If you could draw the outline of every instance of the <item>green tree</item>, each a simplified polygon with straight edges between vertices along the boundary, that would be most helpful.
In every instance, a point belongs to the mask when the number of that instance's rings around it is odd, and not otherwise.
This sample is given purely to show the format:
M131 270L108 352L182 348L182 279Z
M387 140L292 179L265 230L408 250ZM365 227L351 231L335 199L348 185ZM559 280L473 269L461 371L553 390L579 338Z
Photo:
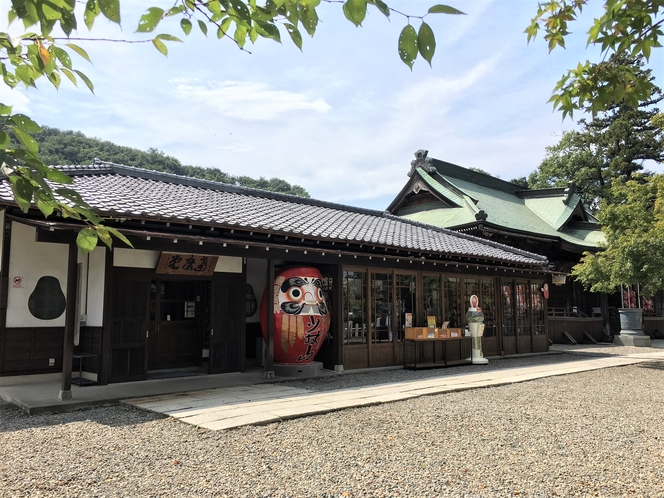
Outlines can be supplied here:
M643 171L645 162L650 161L661 163L664 159L664 127L661 126L662 116L656 106L663 98L661 91L655 84L650 70L643 70L641 61L632 59L630 63L635 67L635 72L642 72L652 84L650 98L633 107L623 101L609 106L607 110L589 120L585 119L580 120L581 130L564 132L559 143L546 148L546 156L536 171L529 176L528 182L530 187L537 188L564 186L573 181L583 192L584 201L595 211L601 198L610 200L612 193L610 188L613 178L625 182L632 178L635 173ZM619 66L625 63L619 55Z
M34 88L39 78L45 78L57 89L64 77L76 86L80 81L94 92L93 82L74 65L72 55L76 54L86 60L91 61L85 50L74 43L78 38L71 36L83 23L90 31L100 16L120 25L121 19L120 0L88 0L77 9L77 0L12 0L8 14L9 22L21 22L26 32L19 37L0 32L0 72L6 85L13 88L20 84ZM163 21L173 18L179 21L179 29L187 36L196 25L207 37L209 31L221 39L229 39L244 51L247 41L254 43L260 37L280 42L282 33L287 33L297 47L302 48L302 30L313 37L319 21L317 10L322 0L265 0L259 4L256 0L172 0L166 9L156 6L150 7L140 19L136 31L147 36L144 42L152 43L161 54L168 55L167 42L182 42L180 38L168 33L153 34ZM72 180L56 169L47 166L40 160L38 144L31 135L42 129L26 115L12 113L12 108L0 103L0 158L2 174L9 178L15 200L21 209L27 212L33 204L47 217L57 210L65 217L80 220L86 227L79 232L76 243L83 252L93 250L99 239L110 247L114 235L128 244L128 240L115 229L103 227L103 221L75 191L64 186ZM418 55L431 64L435 49L435 35L424 19L428 14L463 14L458 9L445 5L433 5L423 16L409 16L391 8L381 0L346 0L339 3L346 18L356 26L361 26L369 8L374 8L388 18L393 14L401 15L408 22L399 35L398 53L402 61L411 68ZM18 145L13 145L10 134L17 138ZM419 30L410 23L419 19ZM54 34L54 29L62 31L63 37ZM337 0L325 0L333 4Z
M95 157L111 162L196 178L249 187L304 197L309 197L308 191L297 185L293 185L281 179L275 178L268 180L262 178L258 180L247 176L234 176L214 168L206 168L195 166L183 165L177 158L167 155L155 148L151 148L145 151L130 147L120 146L111 142L88 137L81 132L65 131L50 127L43 127L41 131L33 135L39 146L40 158L43 163L49 165L68 165L91 164Z
M603 250L596 253L585 253L579 265L574 267L573 275L589 289L598 292L614 292L617 286L639 284L644 295L649 296L664 288L664 175L654 175L647 178L635 173L634 178L624 183L615 178L611 184L611 197L620 202L600 200L600 209L597 215L606 236L606 245Z
M568 71L557 83L550 101L556 109L562 110L564 116L572 116L575 110L588 110L593 116L619 101L634 107L650 98L652 93L652 83L646 75L635 70L630 63L616 64L610 60L615 56L643 57L649 61L652 50L661 47L660 39L663 35L664 17L664 2L660 0L604 0L604 13L595 19L587 34L587 44L601 47L601 51L598 62L587 61ZM590 0L548 0L539 3L537 12L526 30L528 41L532 41L542 29L550 51L557 47L565 47L565 39L570 33L569 24L577 20Z

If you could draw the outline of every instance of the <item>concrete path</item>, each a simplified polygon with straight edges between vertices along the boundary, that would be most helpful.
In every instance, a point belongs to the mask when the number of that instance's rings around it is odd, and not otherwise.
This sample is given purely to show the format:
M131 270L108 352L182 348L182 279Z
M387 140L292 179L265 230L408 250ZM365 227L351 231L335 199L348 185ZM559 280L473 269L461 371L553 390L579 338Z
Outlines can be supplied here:
M125 400L122 403L173 417L181 421L210 430L219 430L251 425L258 425L349 408L403 400L410 398L476 388L496 386L561 375L664 359L664 352L596 358L555 364L488 371L421 380L323 392L317 392L273 384L265 384L217 389Z

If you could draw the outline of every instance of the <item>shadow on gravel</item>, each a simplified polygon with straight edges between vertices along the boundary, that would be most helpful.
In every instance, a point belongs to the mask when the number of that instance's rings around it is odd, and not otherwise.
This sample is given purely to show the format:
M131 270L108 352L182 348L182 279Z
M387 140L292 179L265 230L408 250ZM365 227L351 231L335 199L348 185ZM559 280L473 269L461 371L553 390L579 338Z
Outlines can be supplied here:
M156 420L167 418L166 416L141 410L135 408L117 404L95 407L57 414L29 415L15 405L0 400L0 433L47 427L57 425L81 422L91 422L110 427L119 427L143 424Z
M294 380L279 382L283 385L320 392L341 389L346 389L392 383L404 382L476 373L514 368L562 363L576 361L583 361L588 355L557 353L551 354L503 358L491 358L488 365L469 365L419 370L415 371L411 370L396 369L373 371L364 371L360 373L348 372L337 376L312 379Z
M651 362L647 362L638 364L638 367L643 368L649 369L664 370L664 361L649 361Z

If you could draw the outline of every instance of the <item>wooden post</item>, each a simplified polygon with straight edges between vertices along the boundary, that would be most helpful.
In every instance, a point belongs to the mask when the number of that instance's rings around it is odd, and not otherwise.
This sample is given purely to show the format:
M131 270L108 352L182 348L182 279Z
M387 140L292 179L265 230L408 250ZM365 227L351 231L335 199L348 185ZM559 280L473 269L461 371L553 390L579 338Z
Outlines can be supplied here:
M336 325L334 330L333 341L335 354L334 367L334 371L339 372L343 372L344 368L343 361L343 351L345 338L343 309L344 305L343 300L343 268L341 264L336 265L336 271L334 285L334 302L337 308L333 310L333 321Z
M612 339L612 335L611 330L609 316L608 296L605 292L600 293L600 298L601 314L603 321L603 331L606 336Z
M274 366L274 259L268 259L266 280L267 292L267 329L266 350L264 372L264 377L270 379L275 377Z
M62 367L62 380L61 389L58 398L60 400L72 399L71 386L73 359L74 337L76 324L79 318L76 312L76 305L78 289L78 280L77 276L78 270L78 248L76 243L70 243L69 248L67 279L66 313Z

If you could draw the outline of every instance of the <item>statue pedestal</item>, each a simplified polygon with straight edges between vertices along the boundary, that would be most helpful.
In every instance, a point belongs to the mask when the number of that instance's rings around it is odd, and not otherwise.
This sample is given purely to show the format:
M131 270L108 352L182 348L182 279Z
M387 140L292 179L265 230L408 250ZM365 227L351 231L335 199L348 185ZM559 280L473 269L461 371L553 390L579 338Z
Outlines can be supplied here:
M647 347L651 347L651 341L650 337L645 335L626 334L622 334L614 337L614 344L624 346Z
M323 363L314 361L314 362L306 364L296 364L274 363L274 372L277 377L313 377L321 375L323 370Z
M614 344L624 346L647 347L651 347L651 341L650 337L644 334L642 328L642 309L626 308L619 308L619 312L621 328L621 332L619 336L614 336Z

